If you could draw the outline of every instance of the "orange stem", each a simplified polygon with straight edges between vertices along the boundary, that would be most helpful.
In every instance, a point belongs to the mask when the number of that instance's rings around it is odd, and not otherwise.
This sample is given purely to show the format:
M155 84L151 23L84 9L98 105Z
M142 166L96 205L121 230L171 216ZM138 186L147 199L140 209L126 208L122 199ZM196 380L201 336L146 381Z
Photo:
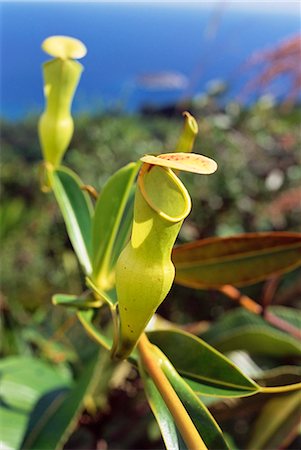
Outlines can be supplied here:
M208 450L186 410L160 366L158 363L158 358L154 358L154 354L151 349L152 345L144 333L139 339L138 348L143 363L165 402L172 415L179 430L187 446L191 450Z
M251 312L256 314L259 315L262 313L262 307L257 303L249 297L241 293L238 289L231 285L224 285L219 288L219 291L238 303L245 308Z

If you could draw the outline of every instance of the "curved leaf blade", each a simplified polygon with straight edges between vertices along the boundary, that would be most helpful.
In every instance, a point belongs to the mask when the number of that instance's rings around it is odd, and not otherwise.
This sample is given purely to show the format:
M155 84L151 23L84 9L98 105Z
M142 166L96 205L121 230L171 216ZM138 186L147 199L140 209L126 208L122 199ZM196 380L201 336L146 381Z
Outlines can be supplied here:
M199 394L215 395L227 397L234 397L255 394L258 390L257 384L244 374L235 365L235 364L204 341L186 332L178 330L164 330L160 331L153 331L148 333L149 338L153 344L157 345L168 358L179 373L187 379L192 388L197 390Z
M1 398L4 403L10 407L29 412L41 395L48 391L70 385L70 378L67 372L61 372L56 368L35 358L17 356L4 358L0 363L1 385Z
M253 354L261 355L265 355L277 357L292 356L301 356L300 344L293 338L285 334L272 329L269 330L264 327L258 327L246 326L237 331L224 336L223 340L218 342L214 342L214 344L220 351L225 352L236 350L246 350Z
M230 450L224 438L222 431L211 414L202 402L189 386L177 372L173 366L166 357L162 353L162 366L163 370L190 416L196 428L209 450L219 449L222 450Z
M92 234L93 236L93 280L98 282L97 284L106 288L113 264L116 260L116 255L123 247L130 230L131 222L132 201L131 200L132 187L141 163L131 163L122 168L113 175L108 181L104 187L96 203Z
M296 384L300 382L301 376L301 367L297 366L280 366L272 369L267 370L255 377L259 385L264 386L286 386Z
M238 308L225 314L207 331L201 337L222 352L226 352L236 350L244 350L248 351L252 354L258 354L277 357L290 356L300 356L301 352L300 345L297 339L271 326L260 316L252 314L247 311L243 308ZM284 312L285 308L281 307L280 309L282 317L290 315ZM276 314L277 314L277 308L268 308ZM295 311L295 317L299 313Z
M212 397L217 398L217 397L224 398L238 398L251 396L257 393L257 390L244 390L237 388L236 390L234 386L223 386L215 385L209 381L207 385L205 379L200 382L188 377L183 376L183 378L190 387L198 396L202 396L208 398Z
M98 376L99 351L88 364L85 368L79 379L66 395L63 398L59 408L51 408L44 411L46 417L40 416L38 423L34 415L24 440L22 448L29 448L33 450L46 450L50 448L57 450L61 448L66 441L76 425L76 421L83 407L83 402L84 398L93 388Z
M130 232L132 227L134 211L135 189L135 184L132 184L130 192L127 201L119 228L115 239L112 251L110 267L113 269L117 262L119 256L121 252L125 246L130 237Z
M14 450L19 449L22 442L23 434L25 433L28 420L28 415L21 411L12 410L2 405L0 407L1 438L1 445L3 450Z
M183 450L182 444L180 440L180 436L177 432L177 428L172 416L154 383L144 369L142 365L139 360L139 370L141 377L143 381L145 393L149 404L158 424L167 450Z
M70 294L60 294L60 293L52 296L52 303L55 305L66 306L64 307L79 309L99 308L103 304L102 300L96 300L90 297L85 296L81 296Z
M301 263L301 233L271 232L269 233L251 233L223 238L210 238L178 246L173 251L173 261L176 267L176 275L175 282L182 285L198 289L217 289L226 284L242 286L259 282L272 275L278 275L298 267Z
M1 401L0 410L1 436L1 442L4 448L13 450L21 447L22 440L28 426L29 418L32 411L35 406L43 396L52 394L59 391L66 391L70 385L70 378L68 372L62 372L48 364L34 358L17 356L3 359L0 363L0 397Z
M83 184L77 175L69 169L64 167L61 167L49 172L50 183L63 216L69 237L75 252L86 274L91 274L92 270L91 259L92 237L91 226L92 228L92 213L93 209L91 201L88 195L80 188Z

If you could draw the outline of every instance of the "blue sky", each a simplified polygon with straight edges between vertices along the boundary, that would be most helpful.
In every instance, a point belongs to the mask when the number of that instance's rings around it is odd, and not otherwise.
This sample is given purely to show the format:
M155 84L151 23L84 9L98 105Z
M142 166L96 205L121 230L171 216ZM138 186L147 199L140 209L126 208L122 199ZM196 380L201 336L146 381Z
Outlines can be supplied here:
M184 6L186 7L197 6L209 9L219 6L223 6L228 10L240 10L266 13L292 15L299 17L300 23L301 23L301 4L300 0L217 0L139 0L133 1L125 0L0 0L0 5L4 3L55 3L95 3L126 4L136 5L148 3L152 5L163 6L170 5L171 7ZM300 33L301 31L301 25L300 26Z
M55 34L68 34L82 39L90 47L85 63L85 75L81 84L82 92L78 97L78 110L115 102L121 98L132 108L153 98L150 92L135 87L137 74L166 70L177 71L189 76L200 66L202 67L198 91L205 89L206 83L214 78L223 78L236 85L238 81L232 79L235 67L239 67L251 53L259 49L267 48L287 37L300 31L300 21L299 2L251 1L220 0L201 2L170 2L154 0L147 2L154 7L150 9L143 0L126 5L126 0L99 2L99 6L112 5L100 14L95 12L98 8L96 2L70 0L66 2L44 1L13 0L9 1L0 0L3 14L1 57L5 57L9 64L2 64L1 74L2 82L2 97L1 102L12 117L21 111L40 110L43 101L41 91L36 88L41 85L40 65L46 58L40 50L40 43L47 36ZM208 38L217 17L222 19L218 37L211 42ZM158 94L156 99L168 102L174 93ZM162 36L160 49L153 45ZM178 31L182 27L187 27L184 35ZM210 44L212 51L204 51ZM55 13L62 6L60 14ZM243 7L241 14L236 12ZM109 38L110 46L105 43ZM153 20L157 27L152 26ZM221 53L220 46L224 49Z
M301 5L300 0L287 0L289 1L281 0L187 0L189 1L181 0L139 0L135 1L123 0L30 0L32 2L37 3L76 3L80 2L85 3L114 3L116 4L120 3L124 4L128 3L135 4L142 4L149 3L153 5L168 5L176 7L180 5L189 7L199 5L200 7L209 8L219 5L224 5L230 9L257 11L275 12L279 11L281 13L292 13L301 17ZM14 1L16 3L28 3L28 0L0 0L0 4Z
M140 0L135 2L127 0L86 0L85 3L93 2L94 3L138 3L165 4L169 4L172 6L176 6L180 4L189 6L189 4L198 5L206 7L224 3L233 8L246 8L251 9L255 8L259 9L264 8L276 8L282 10L293 9L300 12L301 6L299 0L291 0L287 1L283 0L207 0L187 0L189 1L181 0ZM79 2L84 0L30 0L38 3L53 2ZM28 2L28 0L15 0L13 1L24 3ZM13 0L2 0L0 3L10 2Z

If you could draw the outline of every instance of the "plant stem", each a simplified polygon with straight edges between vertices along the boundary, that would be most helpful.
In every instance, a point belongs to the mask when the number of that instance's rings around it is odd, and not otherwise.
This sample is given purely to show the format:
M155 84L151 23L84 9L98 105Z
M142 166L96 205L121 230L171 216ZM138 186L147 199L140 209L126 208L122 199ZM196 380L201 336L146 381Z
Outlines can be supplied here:
M269 305L271 305L273 299L278 286L280 281L280 277L278 274L277 276L273 276L268 279L265 284L263 289L262 298L262 306L264 311L266 310Z
M96 200L97 200L99 195L98 193L94 187L90 185L85 185L81 186L82 187L80 188L84 191L88 192L93 199Z
M119 339L119 321L117 312L116 307L112 306L110 309L112 318L113 326L113 342L111 350L111 357L113 360L116 356L116 352L118 347Z
M54 333L49 339L49 341L53 341L52 342L61 340L64 336L67 330L74 325L77 319L76 320L76 316L69 316L62 324Z
M238 289L231 285L224 285L219 288L220 293L221 292L233 300L237 302L242 306L251 312L256 314L259 315L262 313L262 307L248 296L242 294Z
M297 339L301 340L301 333L299 329L293 325L284 320L279 317L268 311L266 311L263 316L265 320L271 324L281 330L285 331Z
M77 316L79 320L83 326L88 335L95 341L107 350L109 351L111 350L111 346L110 345L106 340L104 336L99 335L95 329L92 324L85 316L85 311L78 310L77 312Z
M140 338L138 345L138 348L144 365L155 384L170 411L181 434L189 450L207 450L207 448L195 427L190 417L176 393L158 363L158 359L154 358L154 354L151 350L151 345L145 333Z

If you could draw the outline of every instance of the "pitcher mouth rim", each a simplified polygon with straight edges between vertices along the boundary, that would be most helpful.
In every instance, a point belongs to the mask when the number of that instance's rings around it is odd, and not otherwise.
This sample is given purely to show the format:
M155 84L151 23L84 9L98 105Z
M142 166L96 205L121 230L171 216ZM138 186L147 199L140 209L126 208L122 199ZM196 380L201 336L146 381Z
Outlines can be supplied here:
M172 179L172 181L176 184L184 199L185 205L183 213L177 216L172 216L166 213L157 207L152 201L147 193L145 188L143 179L145 173L151 170L155 166L151 164L147 163L143 163L139 175L138 180L138 184L142 195L145 200L150 207L161 217L169 222L176 223L181 221L185 219L190 212L192 207L191 200L190 196L185 186L177 176L170 168L162 166L156 166L167 173L166 174Z

